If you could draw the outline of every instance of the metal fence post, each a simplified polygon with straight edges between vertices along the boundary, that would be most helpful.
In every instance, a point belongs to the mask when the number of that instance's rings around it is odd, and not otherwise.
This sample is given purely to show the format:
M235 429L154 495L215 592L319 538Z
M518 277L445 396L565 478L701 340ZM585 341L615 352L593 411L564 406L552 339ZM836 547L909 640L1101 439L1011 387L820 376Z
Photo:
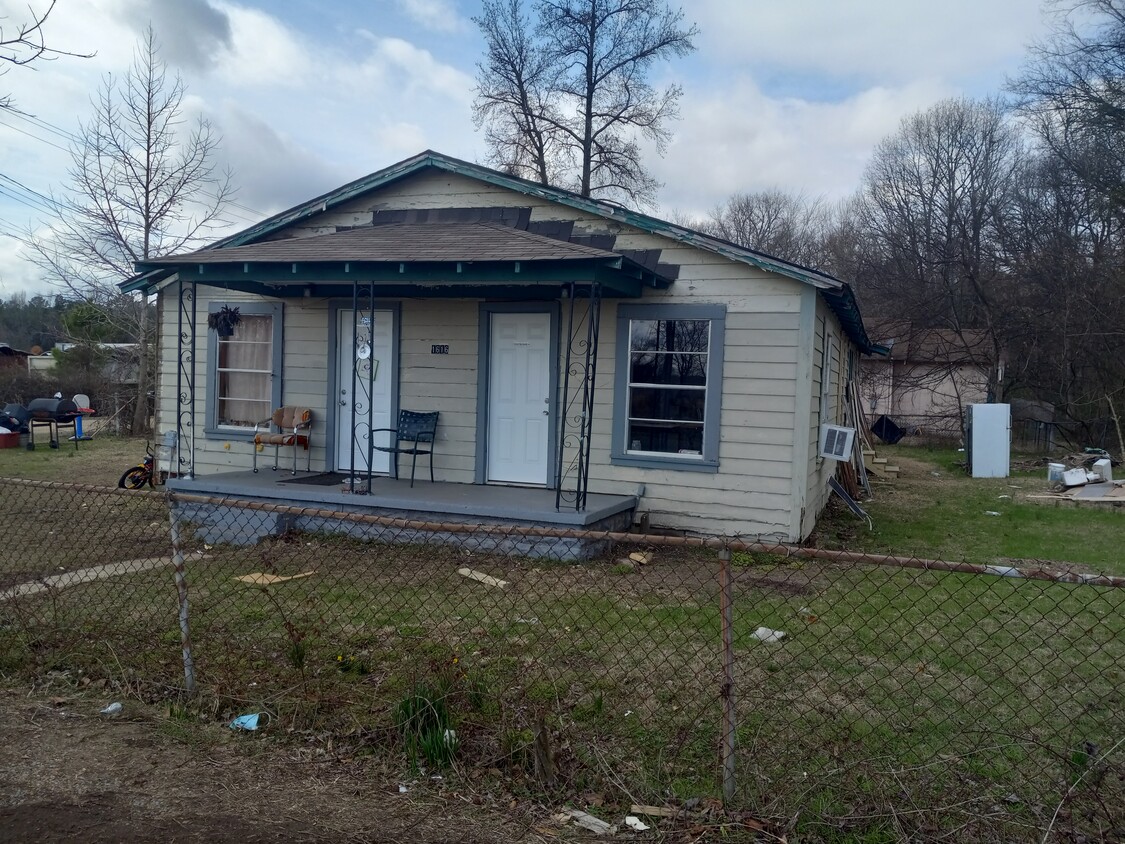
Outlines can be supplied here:
M195 680L188 612L188 591L185 567L185 562L178 518L174 506L169 498L170 531L173 551L172 561L173 561L178 598L178 616L181 635L182 651L186 690L188 694L195 694Z
M718 550L719 574L723 680L721 692L723 710L722 717L722 735L720 745L722 768L722 788L724 805L730 809L734 801L736 780L736 734L734 679L733 627L733 604L731 590L731 551L725 547Z

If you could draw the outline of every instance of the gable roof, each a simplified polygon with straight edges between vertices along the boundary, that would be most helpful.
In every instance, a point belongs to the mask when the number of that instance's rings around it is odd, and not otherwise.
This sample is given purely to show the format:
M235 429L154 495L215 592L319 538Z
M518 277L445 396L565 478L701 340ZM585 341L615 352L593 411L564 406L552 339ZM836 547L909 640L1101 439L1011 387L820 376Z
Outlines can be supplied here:
M286 210L240 232L218 241L196 255L213 250L227 250L255 243L291 225L427 169L435 169L460 175L526 195L540 198L615 221L811 285L821 291L826 301L840 320L846 332L863 352L885 354L886 350L872 343L866 333L853 292L848 284L828 274L602 200L583 196L565 189L544 185L430 150L416 155ZM151 271L156 264L150 261L136 268L144 274L122 285L123 290L137 290L150 286L155 278Z

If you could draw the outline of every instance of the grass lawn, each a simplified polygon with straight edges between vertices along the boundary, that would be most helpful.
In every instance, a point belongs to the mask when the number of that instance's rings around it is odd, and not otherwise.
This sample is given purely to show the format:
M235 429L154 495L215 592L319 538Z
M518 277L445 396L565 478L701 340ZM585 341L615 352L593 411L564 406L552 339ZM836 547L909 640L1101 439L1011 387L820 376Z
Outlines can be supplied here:
M1046 469L1016 473L1005 479L972 479L957 463L964 460L964 453L956 450L882 445L878 452L902 468L898 479L889 483L873 476L873 499L861 503L873 519L874 531L835 502L819 522L814 539L818 546L956 561L985 562L1012 559L1074 564L1083 570L1125 575L1125 556L1120 551L1125 534L1125 510L1094 507L1057 507L1031 501L1027 496L1047 492Z
M27 451L23 446L27 439L25 434L19 448L0 449L0 478L5 477L84 483L105 486L116 487L118 480L126 469L141 462L145 453L145 440L141 438L120 437L97 435L92 440L80 442L76 450L73 442L61 442L59 449L51 449L46 445L45 429L39 434L42 438L34 451Z
M630 801L653 803L717 794L721 675L715 551L656 547L654 563L628 572L608 558L577 566L462 552L456 547L392 544L387 532L367 542L319 532L270 539L252 547L198 546L208 556L188 564L188 590L196 672L201 689L191 711L221 720L252 710L272 713L270 732L306 743L330 740L340 753L404 753L395 713L417 693L439 699L457 736L460 773L494 770L534 800L572 800L591 793L605 796L609 819ZM733 560L739 805L783 825L791 841L888 841L944 835L961 840L1031 840L1072 784L1077 785L1059 829L1090 831L1121 818L1123 780L1085 747L1110 748L1125 732L1125 590L790 560L738 553ZM108 677L133 694L160 699L183 684L175 590L170 571L157 568L0 605L0 671L68 671ZM75 511L69 529L92 535L114 526L99 545L125 549L148 532L148 498L97 494ZM539 727L546 729L560 784L546 792L534 780ZM291 575L313 571L314 575L262 588L234 579L254 571ZM0 531L13 536L32 516L0 507ZM465 564L507 581L503 590L455 574ZM762 625L789 633L781 644L762 644L753 634Z
M370 542L328 533L292 533L248 547L188 542L206 556L187 563L189 613L199 694L188 704L190 715L223 720L250 711L270 712L269 734L336 753L383 753L401 759L406 777L420 774L396 725L405 704L420 697L438 702L457 738L455 771L479 790L491 771L524 800L579 803L613 821L630 802L658 803L717 794L722 679L716 551L656 546L654 563L631 570L616 565L618 553L580 565L511 558L442 545L399 544L389 529L373 529ZM902 840L1039 840L1053 813L1059 840L1096 840L1125 823L1125 768L1118 745L1125 731L1125 590L949 573L835 564L735 553L733 563L739 806L774 821L789 841L886 842ZM1045 487L1043 473L976 482L954 469L957 452L898 450L903 478L876 488L874 533L848 515L830 514L818 530L822 544L951 559L1038 558L1120 573L1111 539L1122 537L1122 513L1041 507L1022 498ZM175 585L170 569L157 567L0 603L0 673L106 678L124 695L176 700L184 679ZM167 505L157 496L33 489L0 482L0 528L9 552L0 562L0 589L66 568L162 555L167 547ZM0 476L50 477L110 484L143 450L143 441L96 440L70 451L0 453ZM558 784L539 785L540 729L545 729ZM312 575L260 588L235 579L253 572ZM465 565L509 582L507 588L490 587L456 574ZM754 635L763 626L787 632L784 642L766 645Z

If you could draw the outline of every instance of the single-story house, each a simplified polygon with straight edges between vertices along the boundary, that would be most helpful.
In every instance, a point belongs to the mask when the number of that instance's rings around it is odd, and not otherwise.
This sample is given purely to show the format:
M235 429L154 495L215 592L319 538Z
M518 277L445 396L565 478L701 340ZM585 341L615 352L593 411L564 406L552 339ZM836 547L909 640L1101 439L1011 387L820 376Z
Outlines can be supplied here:
M622 207L427 151L292 208L200 251L141 262L125 290L158 294L160 344L157 425L175 433L179 452L173 489L475 523L505 521L621 529L636 524L705 534L799 540L808 535L827 499L836 463L817 457L821 422L850 423L847 382L858 374L858 355L873 352L851 289L837 278ZM312 409L311 456L282 455L280 469L251 472L254 424L282 405ZM385 444L401 410L439 412L431 483L424 457L415 482L392 479L391 455L371 447ZM208 329L208 314L238 307L240 319L230 338ZM258 461L272 466L272 447Z
M884 415L905 431L932 435L960 437L963 425L963 409L966 405L991 401L989 387L994 370L1002 377L1003 361L997 362L987 332L974 329L957 330L920 326L910 321L874 321L868 331L878 344L889 350L887 355L865 357L861 360L860 394L867 420L872 423Z

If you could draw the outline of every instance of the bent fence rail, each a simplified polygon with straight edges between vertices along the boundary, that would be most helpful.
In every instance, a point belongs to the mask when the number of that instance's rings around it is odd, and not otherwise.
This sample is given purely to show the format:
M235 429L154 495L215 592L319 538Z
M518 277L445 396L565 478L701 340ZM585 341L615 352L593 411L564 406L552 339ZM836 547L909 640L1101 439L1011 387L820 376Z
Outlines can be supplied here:
M730 537L683 537L576 531L544 526L470 526L179 494L131 493L73 484L0 480L0 672L86 683L102 679L146 700L175 699L217 719L266 710L281 735L317 736L400 754L425 768L450 762L532 780L551 793L604 793L624 802L665 803L712 794L805 841L846 833L918 840L1112 840L1125 826L1125 578L1076 572L1035 563L985 565L785 546Z

